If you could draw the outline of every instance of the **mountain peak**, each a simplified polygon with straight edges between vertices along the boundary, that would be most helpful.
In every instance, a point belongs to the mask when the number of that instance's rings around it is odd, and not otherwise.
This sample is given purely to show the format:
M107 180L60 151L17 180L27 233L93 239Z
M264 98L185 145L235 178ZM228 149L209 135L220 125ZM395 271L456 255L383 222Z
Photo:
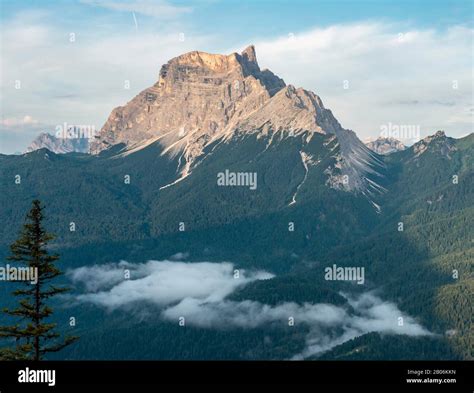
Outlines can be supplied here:
M428 144L432 142L441 141L445 140L447 137L444 131L440 130L438 130L435 134L427 136L417 143L421 144L420 143Z
M450 152L456 150L455 144L453 139L446 136L445 131L438 130L435 134L428 136L424 138L420 141L413 145L413 150L415 154L415 157L417 157L429 150L435 152L437 152L446 157L450 160Z
M399 140L392 137L379 137L376 139L367 141L365 144L369 149L381 155L387 155L399 151L405 150L406 146Z
M158 83L140 93L124 106L115 108L102 128L95 142L91 144L91 153L97 153L119 143L125 143L129 152L138 150L132 146L146 146L149 140L162 146L162 154L172 158L179 157L179 165L176 171L180 179L187 177L206 154L206 147L217 141L229 143L238 137L254 134L272 141L275 134L284 137L304 135L305 144L309 142L314 134L331 134L337 137L344 163L341 167L342 175L348 178L343 188L360 189L366 186L365 175L377 166L370 152L352 131L343 129L330 110L325 108L321 100L315 93L289 85L269 70L261 70L257 62L255 47L251 45L240 54L234 52L228 55L214 54L197 51L189 52L174 58L161 67Z
M241 54L241 55L247 62L251 62L257 64L256 52L255 49L254 45L249 45Z
M129 146L153 138L160 137L160 143L167 147L173 145L173 150L179 150L185 146L192 133L193 141L198 139L200 144L204 143L237 127L244 118L264 106L267 101L286 86L283 80L267 70L260 70L256 58L255 47L249 46L240 54L234 52L228 55L214 54L198 51L189 52L173 58L161 67L158 81L151 87L141 92L126 105L114 109L91 146L91 152L96 153L118 143L124 143Z
M37 150L45 148L52 152L59 154L62 154L74 152L88 153L89 149L89 142L87 138L59 138L46 132L43 132L34 139L28 147L26 151L28 153Z
M227 55L217 54L213 54L205 52L199 51L193 51L181 55L174 58L169 61L168 64L175 64L201 67L202 68L207 68L212 71L221 72L231 70L236 67L238 67L238 62L237 57L233 54Z
M175 71L170 75L175 77L177 71L184 79L187 75L191 75L196 72L211 74L223 74L236 73L245 76L251 75L258 77L261 71L258 64L256 56L255 47L251 44L240 54L235 52L228 55L217 54L213 54L201 51L192 51L178 56L170 60L167 64L163 65L160 71L160 80L164 81L168 76L170 70Z

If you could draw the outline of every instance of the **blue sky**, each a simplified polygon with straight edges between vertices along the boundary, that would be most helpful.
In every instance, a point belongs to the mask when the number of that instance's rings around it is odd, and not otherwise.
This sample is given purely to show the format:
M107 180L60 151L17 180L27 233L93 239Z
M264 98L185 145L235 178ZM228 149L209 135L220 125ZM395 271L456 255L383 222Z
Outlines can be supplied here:
M304 87L317 93L345 127L355 130L361 139L378 137L382 127L391 124L419 125L422 137L442 128L457 138L472 131L472 68L473 16L472 1L263 1L154 1L148 0L16 1L2 0L1 4L0 25L2 50L0 149L2 153L22 152L39 131L53 131L60 124L91 124L100 129L113 107L124 104L136 94L156 81L160 66L172 57L191 50L224 53L240 50L249 44L255 44L260 65L282 76L286 82ZM21 81L21 89L15 88L16 81ZM350 88L341 88L347 79ZM130 88L124 88L124 81L129 81Z
M204 32L212 32L216 29L230 33L238 33L240 37L250 38L254 35L267 34L279 34L283 25L285 29L296 31L303 30L316 26L324 27L330 25L371 19L378 20L402 20L420 27L435 26L447 26L461 23L472 24L472 0L401 0L397 1L391 0L322 0L246 0L202 0L200 1L179 1L167 2L179 9L190 9L179 14L183 24L188 24ZM91 4L110 3L114 1L74 1L2 0L1 22L6 21L20 12L37 9L50 11L57 17L55 24L66 26L72 24L88 28L90 19L101 21L111 26L115 25L122 28L128 24L134 25L132 17L128 11L116 12L108 8L95 7L91 8ZM154 18L149 15L140 14L141 23L154 24ZM139 2L121 1L130 4ZM241 29L243 23L245 30Z

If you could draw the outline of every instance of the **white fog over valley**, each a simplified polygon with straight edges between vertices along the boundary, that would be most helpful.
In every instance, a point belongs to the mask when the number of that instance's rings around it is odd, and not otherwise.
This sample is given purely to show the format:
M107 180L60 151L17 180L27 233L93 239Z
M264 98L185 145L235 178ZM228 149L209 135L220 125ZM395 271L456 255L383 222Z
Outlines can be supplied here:
M227 300L227 297L252 281L273 279L274 275L264 271L251 271L236 269L231 262L213 263L209 262L157 261L152 260L145 263L132 264L125 261L101 265L85 266L68 271L67 276L74 284L83 288L83 292L76 296L76 302L91 303L108 310L121 309L123 313L138 314L144 308L158 307L164 320L178 323L179 318L184 317L187 324L197 327L210 329L255 328L263 326L287 326L289 317L293 318L295 324L307 324L310 328L306 341L307 345L303 353L293 355L295 359L302 359L321 353L358 336L371 332L415 336L432 335L429 331L417 323L415 319L401 312L395 304L384 300L377 294L371 291L356 295L343 294L350 307L343 307L322 303L318 304L286 302L274 306L250 300L238 301ZM399 327L398 322L399 317L403 317L403 325ZM130 278L124 279L124 272L130 272ZM342 328L342 333L335 331Z

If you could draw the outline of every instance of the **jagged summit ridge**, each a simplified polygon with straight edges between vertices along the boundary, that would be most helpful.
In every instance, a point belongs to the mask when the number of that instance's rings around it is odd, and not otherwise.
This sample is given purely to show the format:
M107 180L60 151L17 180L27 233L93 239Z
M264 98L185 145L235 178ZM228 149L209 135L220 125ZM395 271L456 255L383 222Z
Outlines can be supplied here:
M234 52L230 55L212 54L206 52L196 51L190 52L171 59L167 64L163 65L160 71L159 76L158 86L172 86L177 82L196 82L196 74L214 79L214 82L221 84L223 79L231 81L239 80L251 76L259 81L271 96L285 86L284 81L268 70L261 70L258 64L255 49L252 44L240 54Z
M330 133L340 126L329 111L325 110L320 99L313 93L286 85L283 80L268 70L261 70L258 64L254 47L250 46L240 54L221 55L195 51L187 53L172 59L161 68L158 81L155 85L143 91L126 105L114 109L92 145L92 152L96 153L116 143L123 143L129 145L149 139L159 137L162 144L166 147L174 145L175 149L181 150L186 143L193 144L198 140L205 144L216 137L223 137L237 130L250 132L265 125L275 131L282 128L303 129L326 133Z
M450 153L456 149L454 141L452 138L447 137L444 131L438 130L435 134L427 136L418 142L413 145L412 148L415 154L415 158L418 157L427 151L430 150L434 152L437 152L449 159L451 158Z
M55 136L45 132L43 132L35 138L27 148L26 153L45 148L50 151L58 154L62 154L74 152L89 153L89 140L86 138L59 138Z
M163 153L173 158L179 155L178 182L189 175L203 157L206 146L216 141L230 142L237 136L255 134L259 137L268 137L270 141L278 132L286 137L304 135L307 141L315 134L334 134L338 139L340 147L340 171L349 177L343 189L360 189L368 186L365 174L375 172L379 163L352 131L343 129L330 110L325 108L319 96L312 92L286 84L283 80L268 70L261 70L258 64L255 48L249 45L243 52L226 55L194 51L175 57L162 66L156 83L140 93L126 105L114 109L91 146L91 153L97 153L115 144L123 143L130 148L122 154L129 154L152 142L161 144Z
M228 127L237 126L240 118L260 107L285 85L284 81L267 71L260 71L253 49L248 49L241 55L235 53L228 55L213 55L202 52L191 52L172 59L161 68L158 81L155 85L143 91L126 105L114 109L92 145L92 152L96 153L117 143L132 144L156 137L160 137L160 143L167 147L173 145L179 150L188 142L194 144L197 140L204 144L218 133L223 135Z
M390 137L379 137L378 139L372 140L366 142L366 146L371 150L377 153L377 154L386 155L399 151L402 151L406 149L406 146L402 142L397 139Z

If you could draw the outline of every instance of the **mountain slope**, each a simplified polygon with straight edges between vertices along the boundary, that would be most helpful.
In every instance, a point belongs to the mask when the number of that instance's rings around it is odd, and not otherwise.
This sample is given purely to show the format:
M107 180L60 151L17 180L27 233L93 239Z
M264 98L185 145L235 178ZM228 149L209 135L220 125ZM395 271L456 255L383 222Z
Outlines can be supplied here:
M351 130L344 129L314 93L287 85L271 72L259 69L253 46L241 54L217 55L193 52L177 57L162 67L158 82L112 113L93 144L94 154L56 154L44 148L19 156L0 155L0 217L0 256L6 256L33 198L40 198L47 207L47 228L58 236L52 247L62 255L63 269L126 260L132 262L165 259L177 253L188 253L188 261L232 262L237 268L264 269L276 275L273 279L255 281L232 295L232 300L251 300L273 305L285 302L347 305L341 292L380 291L384 298L396 303L400 310L416 317L429 331L446 337L434 346L440 350L427 351L425 357L460 357L470 360L472 301L469 295L472 288L474 171L474 134L456 141L439 132L402 151L383 156L370 151ZM136 330L136 323L123 314L110 315L95 307L83 304L75 309L84 327L79 345L68 353L71 358L100 357L113 358L136 357L211 358L216 347L220 358L290 358L305 348L305 326L293 330L234 330L224 333L191 327L177 335L173 326L155 319ZM400 343L411 353L420 347L424 352L431 339L414 343L414 339L381 339L369 335L335 349L327 357L358 357L351 352L363 346L368 357L402 358L396 346ZM323 269L333 265L365 268L366 276L364 287L343 281L327 281ZM136 344L133 352L110 344L124 334ZM235 174L234 180L218 181L225 174ZM69 230L73 221L77 229ZM381 355L385 343L389 348Z
M332 176L331 186L361 192L374 191L377 186L377 177L383 166L380 160L368 150L352 131L343 129L330 110L326 109L318 96L310 91L288 85L268 70L261 70L257 62L254 46L249 46L242 54L216 55L200 52L191 52L174 58L161 68L159 79L155 85L141 92L125 106L114 109L96 139L91 145L91 151L96 154L116 144L123 143L128 147L126 154L130 154L152 143L159 143L163 148L162 154L172 159L179 157L175 182L180 181L191 173L212 149L253 134L266 139L269 146L273 141L305 135L304 143L308 143L315 134L335 135L340 146L337 169L329 168Z
M327 169L337 165L338 144L334 136L316 135L306 144L304 135L276 140L268 146L268 138L258 138L256 133L222 145L208 154L190 176L170 187L164 186L173 183L179 158L170 159L162 155L163 147L158 143L153 143L131 154L123 154L118 145L118 152L106 151L97 156L81 155L56 155L43 149L21 156L0 156L2 172L2 204L0 211L4 222L2 240L6 244L16 236L7 228L20 221L32 198L38 197L48 205L50 230L58 234L57 246L63 248L74 242L75 248L104 241L125 242L158 238L179 233L180 238L194 238L200 245L198 249L209 247L223 251L235 248L235 239L240 238L243 245L272 250L268 256L268 262L273 258L270 254L282 252L271 247L277 237L285 250L281 257L290 255L294 248L305 247L310 252L311 238L318 238L318 253L345 241L352 241L368 233L376 218L376 211L365 197L330 187ZM218 186L217 175L227 169L232 172L257 173L257 186L255 190L246 187ZM299 230L288 238L288 222L296 222ZM78 228L74 233L65 230L72 220ZM186 232L178 233L179 222L185 223ZM21 185L14 182L17 173L22 177ZM258 237L248 227L260 228ZM300 152L307 157L306 168ZM126 258L129 251L124 251L122 258ZM16 201L14 206L8 205L11 200ZM124 182L127 175L131 184ZM158 249L150 247L151 254ZM179 242L174 247L181 247Z

